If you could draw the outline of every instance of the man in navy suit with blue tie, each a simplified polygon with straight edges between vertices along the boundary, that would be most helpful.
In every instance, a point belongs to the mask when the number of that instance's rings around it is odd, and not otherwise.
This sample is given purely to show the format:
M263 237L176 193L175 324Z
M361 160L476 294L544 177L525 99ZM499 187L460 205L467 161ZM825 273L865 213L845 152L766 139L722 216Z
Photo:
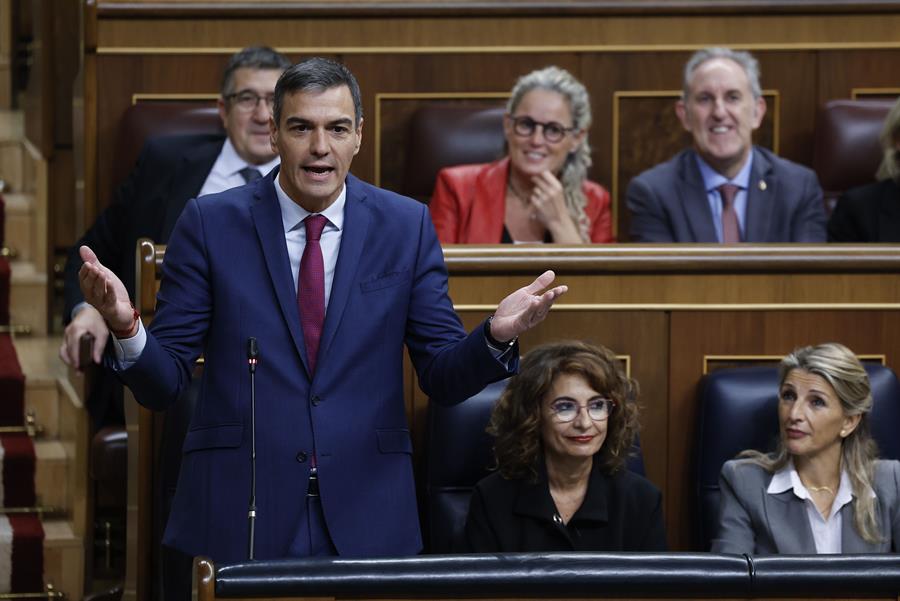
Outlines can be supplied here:
M696 52L685 65L682 97L676 104L676 113L684 129L692 134L693 147L682 151L669 160L641 173L629 183L626 196L630 215L630 239L636 242L751 243L825 242L825 210L817 177L812 170L777 156L768 150L753 145L751 133L759 127L766 112L766 104L759 81L759 64L751 54L724 48L706 48Z
M247 494L249 490L250 386L245 348L249 337L259 340L260 359L256 374L257 483L256 558L334 554L356 558L416 554L421 546L403 390L403 346L407 348L423 390L437 402L457 403L518 368L517 336L543 319L565 285L542 292L554 279L551 271L501 301L494 315L467 335L452 307L442 253L425 205L364 183L347 173L361 143L363 121L359 87L349 69L320 57L290 67L277 83L270 137L281 158L281 168L250 185L189 201L168 243L155 319L145 332L120 281L82 246L81 286L86 299L101 312L115 338L116 356L109 359L143 405L159 408L175 401L190 379L192 364L201 353L206 359L200 396L185 443L181 474L164 542L190 555L206 555L223 562L247 558Z

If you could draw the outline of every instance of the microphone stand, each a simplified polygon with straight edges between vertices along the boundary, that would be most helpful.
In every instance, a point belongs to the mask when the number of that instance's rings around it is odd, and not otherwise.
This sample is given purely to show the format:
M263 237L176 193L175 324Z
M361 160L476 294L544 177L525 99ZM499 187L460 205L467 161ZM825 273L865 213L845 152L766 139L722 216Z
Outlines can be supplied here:
M251 476L248 518L249 524L248 559L254 560L255 523L257 510L256 503L256 441L255 418L255 374L258 361L259 351L256 338L250 337L247 341L247 355L250 378L251 408L250 422L251 428L251 447L250 460Z

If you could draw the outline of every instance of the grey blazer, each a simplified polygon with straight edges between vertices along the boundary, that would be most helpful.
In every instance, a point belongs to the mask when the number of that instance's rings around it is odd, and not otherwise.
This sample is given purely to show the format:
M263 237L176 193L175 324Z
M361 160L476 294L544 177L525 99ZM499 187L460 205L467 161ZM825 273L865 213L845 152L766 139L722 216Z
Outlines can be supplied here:
M766 493L772 474L746 459L730 460L724 464L719 480L721 493L718 536L712 542L712 552L743 554L815 554L816 550L804 503L790 491L775 495ZM878 553L897 552L900 545L900 461L878 460L875 466L874 486L879 525L884 541L875 545L862 539L854 527L854 502L842 507L842 553Z
M643 172L631 181L627 189L627 205L631 214L630 239L635 242L717 243L714 222L694 149L686 149L668 161ZM821 188L814 172L808 168L779 157L764 148L754 147L743 241L757 243L826 242L826 216Z

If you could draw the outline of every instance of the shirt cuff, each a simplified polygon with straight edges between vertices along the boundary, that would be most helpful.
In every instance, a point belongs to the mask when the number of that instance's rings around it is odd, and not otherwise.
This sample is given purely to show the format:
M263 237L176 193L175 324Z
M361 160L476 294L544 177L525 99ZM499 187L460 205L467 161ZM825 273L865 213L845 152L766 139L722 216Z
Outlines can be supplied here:
M500 364L504 366L507 371L511 369L513 361L516 355L513 350L518 348L518 344L506 345L502 349L496 347L486 340L486 344L490 353Z
M89 305L86 301L81 301L72 308L70 315L70 321L74 320L74 319L78 313Z
M130 338L119 339L113 335L111 338L113 342L115 357L114 369L118 371L122 371L127 369L136 363L146 345L147 337L146 331L140 319L138 319L138 330L136 334Z

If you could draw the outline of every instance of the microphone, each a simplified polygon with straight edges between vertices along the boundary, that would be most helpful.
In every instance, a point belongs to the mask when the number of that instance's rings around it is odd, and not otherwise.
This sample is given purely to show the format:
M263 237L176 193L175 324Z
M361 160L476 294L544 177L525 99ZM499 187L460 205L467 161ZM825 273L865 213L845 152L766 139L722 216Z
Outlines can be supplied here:
M247 342L247 356L250 379L250 389L251 411L250 419L251 435L250 470L251 475L250 484L250 492L248 516L249 526L248 559L253 561L254 557L255 522L257 510L256 503L256 442L255 419L255 374L259 356L259 349L256 337L248 337Z

